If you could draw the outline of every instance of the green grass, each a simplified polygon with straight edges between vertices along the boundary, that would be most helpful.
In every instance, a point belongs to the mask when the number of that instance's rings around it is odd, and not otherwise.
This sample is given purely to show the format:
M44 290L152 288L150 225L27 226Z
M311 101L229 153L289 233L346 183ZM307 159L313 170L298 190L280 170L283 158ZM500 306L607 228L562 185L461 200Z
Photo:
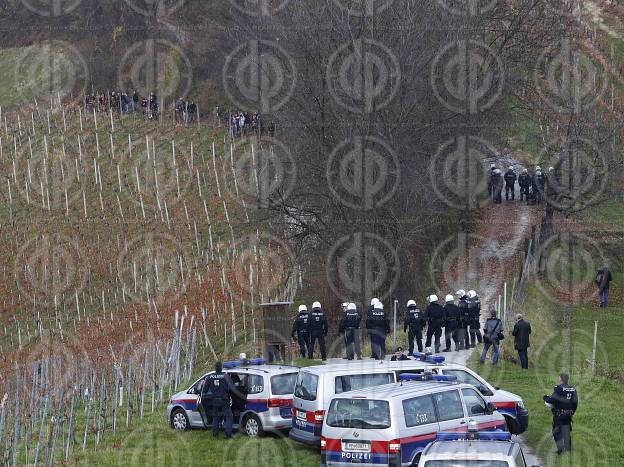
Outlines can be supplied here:
M622 203L612 199L610 199L598 205L584 211L580 215L580 222L586 224L598 223L603 224L606 222L615 228L624 228L624 206Z

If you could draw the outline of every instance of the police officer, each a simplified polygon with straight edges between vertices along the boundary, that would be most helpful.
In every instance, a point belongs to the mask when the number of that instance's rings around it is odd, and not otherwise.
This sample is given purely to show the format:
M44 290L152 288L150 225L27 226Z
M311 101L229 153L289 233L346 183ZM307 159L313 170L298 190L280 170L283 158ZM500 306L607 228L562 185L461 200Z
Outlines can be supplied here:
M578 394L574 387L569 385L569 375L561 372L560 377L559 385L555 387L553 393L549 396L544 394L543 399L547 406L551 407L553 416L553 425L552 432L554 440L556 444L558 455L571 450L571 442L572 418L578 406Z
M459 310L458 340L459 340L461 349L467 349L471 348L470 336L468 332L468 328L470 323L470 312L468 306L468 298L464 289L461 289L456 292L456 297L458 301L457 305Z
M425 318L427 322L427 334L425 346L430 348L433 336L435 339L435 351L436 353L440 352L440 340L444 323L445 311L443 307L438 302L438 297L432 294L429 298L429 304L425 312Z
M307 355L311 360L312 356L312 351L310 343L310 332L309 328L310 322L310 316L306 305L299 305L299 312L293 323L292 332L292 339L295 340L295 335L298 343L301 357L305 359Z
M325 338L328 332L328 323L325 315L321 307L321 303L317 301L312 304L312 310L310 314L310 323L309 327L310 333L310 358L313 358L316 341L318 340L322 360L325 361L327 356L326 355Z
M532 181L527 169L525 168L520 175L518 179L518 183L520 187L520 201L524 200L528 201L530 189Z
M492 163L489 170L487 174L488 178L488 196L492 198L493 188L493 183L492 185L493 178L493 174L496 169L496 165Z
M463 346L463 342L460 343L458 339L459 317L459 309L455 304L453 295L448 294L445 298L445 342L446 346L443 352L447 352L451 351L451 337L455 345L455 351L460 350Z
M373 309L368 312L366 323L366 327L370 336L372 352L372 358L378 360L383 360L385 356L385 342L386 336L390 329L388 320L382 304L378 299L373 305Z
M483 340L480 328L481 326L480 320L481 312L481 303L478 296L474 290L470 290L467 295L468 299L467 301L469 313L469 328L470 340L472 347L476 346L477 342L482 344Z
M505 186L505 192L506 200L509 200L510 194L511 192L511 199L515 201L515 185L517 178L516 174L513 167L509 167L508 171L504 174Z
M423 349L422 338L423 340L422 329L425 323L424 314L417 306L415 300L409 300L407 304L407 308L404 319L404 331L408 331L408 355L413 356L414 346L414 338L416 341L418 352L422 353Z
M533 190L536 198L536 202L539 204L543 199L546 181L546 178L541 169L541 167L537 166L536 171L533 178Z
M501 170L497 168L492 174L491 185L492 183L492 192L493 202L497 204L502 203L502 191L504 182L503 175Z
M354 360L354 352L358 360L361 360L361 350L359 328L362 316L354 303L348 303L339 324L339 333L344 333L344 337L347 357L348 360Z
M207 376L202 389L202 401L204 405L204 409L208 414L207 405L211 398L212 420L212 433L215 437L219 434L219 429L222 419L225 419L225 436L227 440L232 437L233 414L232 414L230 394L234 386L230 376L223 372L221 361L215 364L215 372Z

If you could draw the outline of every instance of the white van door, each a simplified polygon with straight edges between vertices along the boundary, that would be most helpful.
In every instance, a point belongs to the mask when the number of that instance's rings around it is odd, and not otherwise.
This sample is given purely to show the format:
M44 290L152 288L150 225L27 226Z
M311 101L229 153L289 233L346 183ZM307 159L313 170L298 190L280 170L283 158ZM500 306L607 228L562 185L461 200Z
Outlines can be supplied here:
M467 431L467 421L466 416L459 391L454 389L449 391L445 391L433 394L433 399L435 403L438 416L439 427L440 431Z
M480 430L493 431L499 429L506 430L506 423L503 417L498 413L488 414L487 411L486 401L476 389L470 388L465 388L461 390L468 417L474 419L478 424Z

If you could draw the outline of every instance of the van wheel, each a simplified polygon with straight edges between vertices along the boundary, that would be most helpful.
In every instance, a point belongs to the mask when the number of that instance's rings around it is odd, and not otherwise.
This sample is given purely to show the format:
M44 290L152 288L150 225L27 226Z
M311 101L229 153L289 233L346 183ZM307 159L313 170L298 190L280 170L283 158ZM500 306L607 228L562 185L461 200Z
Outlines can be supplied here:
M190 424L187 415L183 409L177 408L172 413L170 419L170 423L171 427L177 430L182 431L186 431L190 429Z
M421 455L421 453L418 453L415 457L411 465L413 467L417 467L420 461Z
M263 436L264 433L261 422L256 415L251 414L246 416L243 421L243 430L246 435L253 438L259 437Z
M513 435L518 435L522 433L522 431L517 420L509 416L504 416L506 423L508 431Z

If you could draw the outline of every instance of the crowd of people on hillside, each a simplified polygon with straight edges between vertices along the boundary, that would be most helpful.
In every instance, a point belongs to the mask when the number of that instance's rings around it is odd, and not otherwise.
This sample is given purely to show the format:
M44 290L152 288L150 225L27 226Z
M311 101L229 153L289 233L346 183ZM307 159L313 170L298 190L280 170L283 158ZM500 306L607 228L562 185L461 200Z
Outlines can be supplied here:
M216 107L214 112L215 120L221 124L227 125L229 134L232 139L237 138L242 138L255 135L258 138L265 135L273 138L275 135L275 124L272 120L265 122L257 112L251 113L247 111L232 111L226 112L220 107Z

